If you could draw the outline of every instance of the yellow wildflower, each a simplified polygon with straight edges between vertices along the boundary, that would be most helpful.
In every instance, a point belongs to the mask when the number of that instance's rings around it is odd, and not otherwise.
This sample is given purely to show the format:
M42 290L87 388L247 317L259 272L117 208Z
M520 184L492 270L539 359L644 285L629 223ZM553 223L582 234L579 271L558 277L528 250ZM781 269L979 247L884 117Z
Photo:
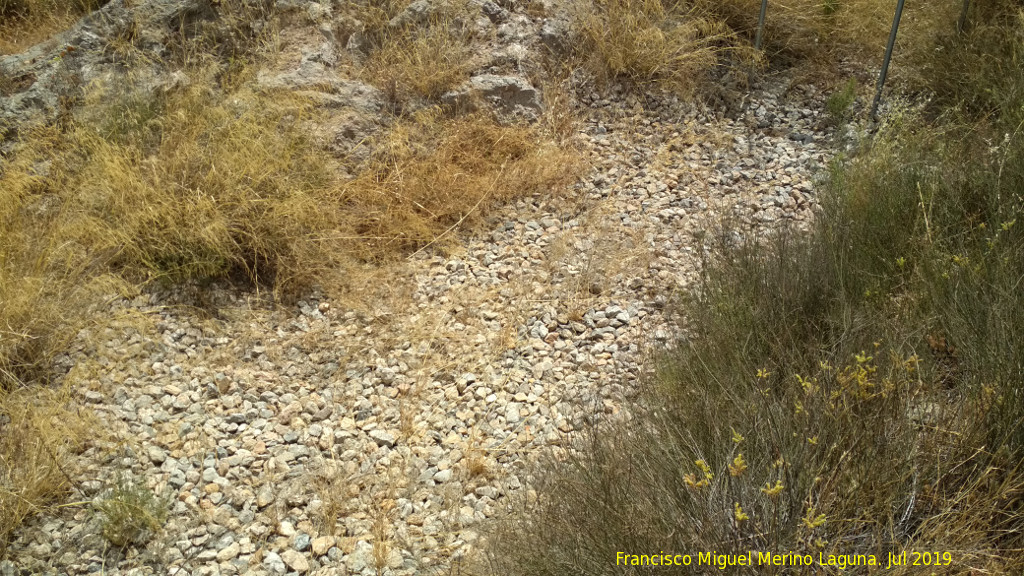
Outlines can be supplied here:
M812 506L808 511L807 516L802 520L803 525L809 529L813 529L824 525L826 521L826 515L822 514L815 516L814 514L815 510Z
M784 486L781 481L782 480L777 480L773 487L770 482L766 483L766 487L761 488L761 492L767 496L773 498L779 495L784 488Z
M747 468L747 465L743 458L742 453L739 453L733 461L733 463L728 466L729 471L731 475L737 477L743 474Z
M734 515L737 522L741 522L749 519L749 515L744 512L738 502L735 502Z
M708 479L702 479L698 481L695 475L691 473L687 473L689 474L685 474L683 478L688 487L695 490L704 487L708 485Z
M732 439L734 443L738 445L739 444L744 441L744 437L736 431L733 428L732 433Z
M708 465L703 459L695 460L695 463L701 470L704 474L706 479L710 481L714 477L710 467Z

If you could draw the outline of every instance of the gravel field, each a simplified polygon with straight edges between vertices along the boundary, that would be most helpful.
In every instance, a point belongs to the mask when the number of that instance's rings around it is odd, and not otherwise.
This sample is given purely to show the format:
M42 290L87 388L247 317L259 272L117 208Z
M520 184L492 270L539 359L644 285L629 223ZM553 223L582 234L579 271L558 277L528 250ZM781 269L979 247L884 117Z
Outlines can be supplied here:
M709 234L725 222L734 233L750 234L784 223L806 224L816 205L814 178L830 160L833 136L825 126L823 95L777 77L754 89L740 119L727 119L687 102L639 103L635 96L580 94L575 105L579 144L592 168L568 195L536 198L503 208L485 232L444 257L425 249L384 274L368 275L363 307L312 296L294 306L273 306L257 294L221 289L205 309L184 305L181 295L149 294L112 305L109 323L87 336L68 363L89 386L76 390L77 400L99 414L108 435L82 456L76 500L100 499L112 478L126 474L172 499L166 527L148 544L123 553L106 546L95 511L87 505L70 506L26 524L0 568L0 576L26 573L223 575L240 574L438 574L480 542L483 523L501 514L518 497L530 498L528 464L541 450L565 448L575 432L599 417L616 414L643 376L650 353L673 342L678 326L670 314L672 300L696 281Z

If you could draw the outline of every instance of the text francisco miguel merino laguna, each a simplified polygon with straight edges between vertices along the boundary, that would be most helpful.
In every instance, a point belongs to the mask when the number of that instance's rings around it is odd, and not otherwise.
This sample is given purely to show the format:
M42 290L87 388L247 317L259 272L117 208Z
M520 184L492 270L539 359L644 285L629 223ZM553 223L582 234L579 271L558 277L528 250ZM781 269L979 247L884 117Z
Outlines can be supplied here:
M749 551L745 554L723 554L712 551L693 554L666 554L636 555L618 552L616 558L616 565L633 566L712 566L722 570L734 566L828 566L841 570L851 567L862 566L883 566L876 555L870 554L810 554L763 552ZM913 562L907 552L888 554L886 569L910 564L938 566L952 564L952 553L946 552L941 554L912 552Z

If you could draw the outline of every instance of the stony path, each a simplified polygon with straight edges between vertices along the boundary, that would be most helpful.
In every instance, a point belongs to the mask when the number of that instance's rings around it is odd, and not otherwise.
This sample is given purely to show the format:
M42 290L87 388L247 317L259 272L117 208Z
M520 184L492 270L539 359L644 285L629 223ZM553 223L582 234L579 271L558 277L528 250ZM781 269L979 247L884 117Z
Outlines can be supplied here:
M173 499L166 529L145 546L123 555L104 548L97 516L88 506L66 507L62 516L33 520L13 547L17 566L42 573L195 574L413 574L467 552L478 539L480 522L501 512L511 498L528 490L525 468L532 454L564 444L587 419L617 411L644 371L644 359L656 346L670 343L674 328L664 310L674 294L694 283L704 247L700 237L724 217L746 231L784 221L806 222L815 201L812 174L829 159L829 135L821 132L822 97L776 82L751 96L749 113L740 121L718 119L685 103L643 107L630 98L582 97L579 140L594 168L570 196L525 200L502 211L490 231L446 258L423 252L384 276L365 278L378 292L360 312L339 301L310 299L293 308L272 310L253 295L224 293L215 317L153 295L120 305L99 335L102 346L77 352L74 370L91 385L77 393L101 418L112 436L82 456L82 501L96 496L110 479L127 472ZM13 562L3 562L0 575L15 574Z

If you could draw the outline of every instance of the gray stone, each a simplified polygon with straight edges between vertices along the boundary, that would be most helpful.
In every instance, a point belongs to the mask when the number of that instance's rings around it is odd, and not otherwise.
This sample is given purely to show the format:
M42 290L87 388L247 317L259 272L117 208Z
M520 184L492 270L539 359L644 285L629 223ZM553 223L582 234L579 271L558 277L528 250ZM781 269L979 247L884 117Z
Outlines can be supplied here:
M474 102L480 100L490 104L505 112L533 116L540 112L543 108L539 93L528 81L520 77L487 74L473 77L458 89L442 96L442 102L450 106L474 108Z
M287 567L282 557L275 552L267 552L263 559L263 563L270 571L273 574L284 575L287 571Z
M429 0L414 0L399 14L389 21L389 27L396 28L408 27L424 23L434 11L432 4Z
M260 508L264 508L274 502L276 496L274 488L268 484L264 484L259 490L257 494L257 506Z
M217 552L216 556L217 562L226 562L234 559L239 555L241 548L240 543L235 542Z
M369 432L369 436L380 446L385 446L392 449L395 445L397 440L394 434L385 430L376 429Z
M293 548L298 551L302 552L310 548L312 540L309 535L304 533L300 533L295 536L293 543Z
M168 455L166 451L154 445L149 445L146 449L149 459L155 464L159 465L166 461Z
M345 560L346 565L350 572L355 573L360 573L365 569L373 566L373 549L372 545L365 541L361 540L357 542L354 550Z

